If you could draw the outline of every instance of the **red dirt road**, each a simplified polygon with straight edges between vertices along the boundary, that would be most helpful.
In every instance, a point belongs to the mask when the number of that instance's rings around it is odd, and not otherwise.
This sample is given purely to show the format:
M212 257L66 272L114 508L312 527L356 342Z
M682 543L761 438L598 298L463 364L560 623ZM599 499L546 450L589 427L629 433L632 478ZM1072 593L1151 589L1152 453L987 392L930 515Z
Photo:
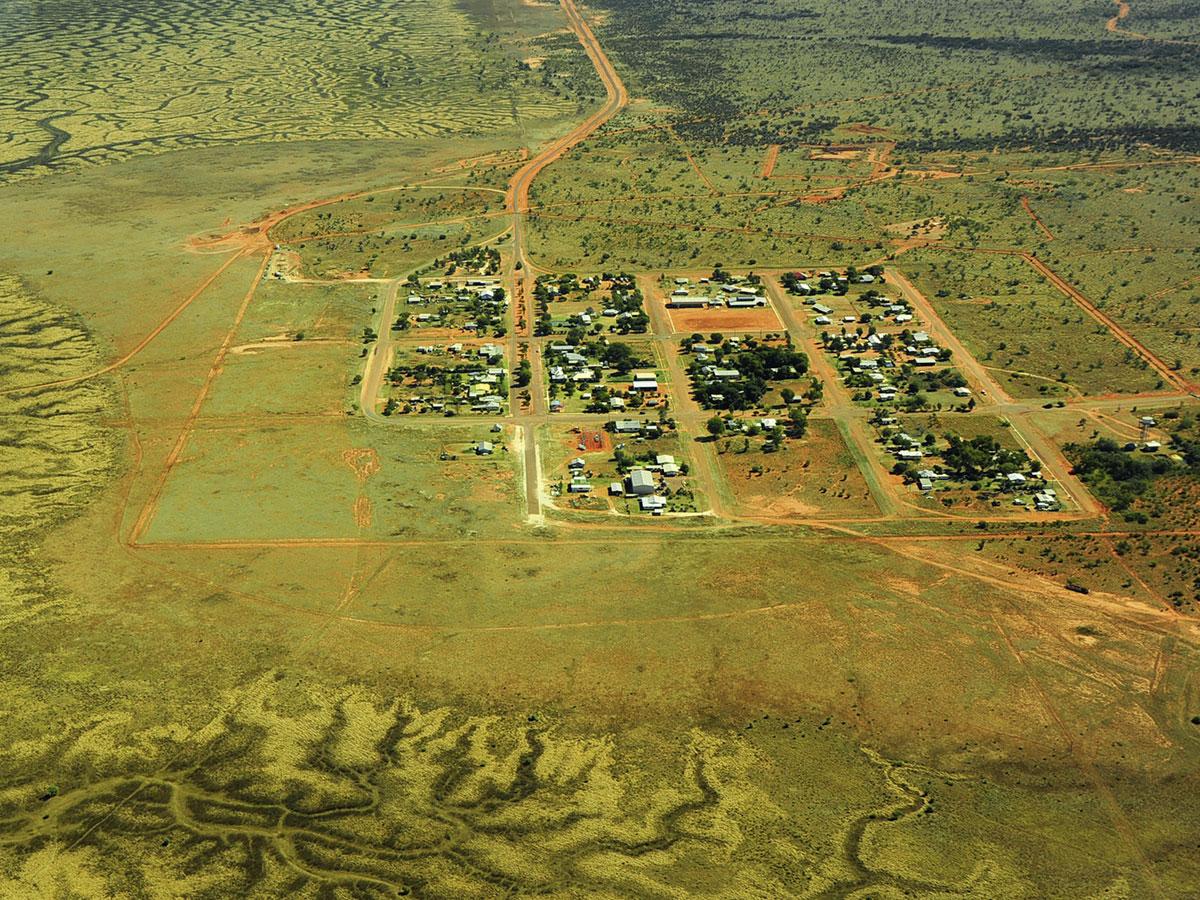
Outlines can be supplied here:
M1052 270L1032 253L1023 253L1021 257L1059 290L1110 331L1118 341L1133 350L1155 369L1165 380L1180 390L1192 394L1200 394L1200 388L1172 369L1146 346L1098 308L1076 288Z
M1048 241L1054 241L1056 237L1035 212L1032 208L1029 198L1026 196L1022 196L1021 201L1022 207L1043 233Z
M763 162L760 177L764 179L769 179L771 178L777 163L781 148L779 144L773 144L769 146Z

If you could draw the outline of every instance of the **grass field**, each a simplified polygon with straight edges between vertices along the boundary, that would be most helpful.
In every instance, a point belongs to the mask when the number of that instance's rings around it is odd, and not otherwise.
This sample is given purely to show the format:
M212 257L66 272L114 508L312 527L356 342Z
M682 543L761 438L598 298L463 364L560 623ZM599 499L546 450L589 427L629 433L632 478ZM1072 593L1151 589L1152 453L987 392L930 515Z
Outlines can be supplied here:
M720 465L741 508L748 513L786 518L867 517L878 514L879 510L853 457L849 452L836 424L828 420L812 420L804 440L785 441L779 451L765 455L756 447L742 452L739 438L730 438L720 444L729 448L719 454Z
M476 459L472 449L476 441L497 438L485 427L425 428L409 426L374 432L355 422L266 426L249 431L234 427L206 427L202 422L168 481L147 536L149 542L221 541L364 538L464 537L509 532L516 517L516 479L501 440L497 457Z

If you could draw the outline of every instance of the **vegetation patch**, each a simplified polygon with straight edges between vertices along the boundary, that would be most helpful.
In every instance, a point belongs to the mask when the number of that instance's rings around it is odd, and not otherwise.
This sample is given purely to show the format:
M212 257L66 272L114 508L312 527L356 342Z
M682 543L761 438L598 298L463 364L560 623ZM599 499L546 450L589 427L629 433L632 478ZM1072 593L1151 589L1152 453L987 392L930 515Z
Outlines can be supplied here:
M1169 410L1163 424L1167 437L1166 443L1157 440L1120 442L1109 437L1102 437L1090 443L1069 443L1064 448L1081 478L1114 512L1120 513L1127 522L1144 525L1152 521L1157 525L1183 528L1192 527L1200 520L1195 503L1197 497L1196 476L1200 474L1200 431L1195 410L1184 413Z

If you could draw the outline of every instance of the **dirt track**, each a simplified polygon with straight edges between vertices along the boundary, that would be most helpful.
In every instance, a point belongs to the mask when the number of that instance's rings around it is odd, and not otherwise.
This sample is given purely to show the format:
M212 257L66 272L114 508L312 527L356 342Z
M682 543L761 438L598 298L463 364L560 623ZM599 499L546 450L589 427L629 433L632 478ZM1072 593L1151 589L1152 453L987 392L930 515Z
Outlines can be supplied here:
M1060 291L1111 332L1117 340L1134 351L1162 376L1164 380L1184 392L1195 395L1200 394L1200 388L1169 367L1163 360L1119 324L1093 304L1085 295L1051 269L1033 253L1023 253L1022 258L1056 287Z
M1027 196L1022 196L1021 201L1022 206L1026 212L1042 232L1048 241L1055 241L1055 236L1051 230L1045 224L1032 208L1030 200Z
M121 357L101 368L72 378L7 389L0 391L4 395L22 393L44 389L72 385L111 373L123 367L139 354L172 323L236 261L246 255L247 251L243 250L233 254L205 279L150 332L134 347Z
M606 89L606 102L581 124L534 156L515 173L509 184L507 207L512 216L512 267L514 329L510 343L510 357L514 362L519 356L523 337L525 353L537 369L539 360L527 340L532 334L534 312L530 306L532 294L526 284L530 266L524 243L523 220L529 210L529 192L534 180L540 172L590 136L629 103L627 90L589 25L572 0L559 0L570 27L574 31ZM531 521L538 521L540 516L540 475L535 426L521 423L523 434L523 451L527 513ZM535 376L529 388L536 404L540 404L541 380ZM513 410L521 410L517 403Z
M607 98L603 106L577 127L532 158L515 173L510 183L507 201L514 220L514 254L519 262L525 260L521 219L529 211L529 192L534 180L540 172L590 136L628 104L628 94L624 84L586 21L579 12L573 0L559 0L571 28L575 32L606 88Z
M225 361L236 335L266 270L271 255L268 251L263 258L253 282L247 291L231 326L226 335L175 443L167 458L162 472L156 484L131 531L128 540L129 544L135 544L145 532L153 518L164 487L174 468L178 463L197 419L214 383L223 370Z

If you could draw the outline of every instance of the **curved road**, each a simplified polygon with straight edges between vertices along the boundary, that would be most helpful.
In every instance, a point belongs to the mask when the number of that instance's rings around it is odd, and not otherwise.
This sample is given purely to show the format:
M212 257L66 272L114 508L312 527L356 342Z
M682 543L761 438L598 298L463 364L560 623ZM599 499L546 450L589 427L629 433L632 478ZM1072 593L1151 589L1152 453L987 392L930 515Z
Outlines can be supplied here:
M534 317L525 280L530 267L524 247L523 217L529 210L529 191L534 180L540 172L585 140L627 105L628 93L617 72L573 0L559 0L564 14L604 84L607 96L604 104L581 124L534 156L512 176L509 186L507 204L512 216L512 288L514 326L510 340L509 364L515 366L522 357L530 359L534 376L528 388L532 401L528 409L523 408L515 395L510 398L510 405L523 432L522 438L527 514L530 522L541 523L540 504L541 482L535 422L542 405L541 363L538 349L531 340Z
M540 172L590 136L628 104L627 90L587 22L579 12L573 0L559 0L570 27L575 33L605 86L607 97L604 105L573 130L533 157L513 175L509 185L508 205L513 217L513 250L514 262L526 263L523 241L522 216L529 210L529 191L534 180Z

